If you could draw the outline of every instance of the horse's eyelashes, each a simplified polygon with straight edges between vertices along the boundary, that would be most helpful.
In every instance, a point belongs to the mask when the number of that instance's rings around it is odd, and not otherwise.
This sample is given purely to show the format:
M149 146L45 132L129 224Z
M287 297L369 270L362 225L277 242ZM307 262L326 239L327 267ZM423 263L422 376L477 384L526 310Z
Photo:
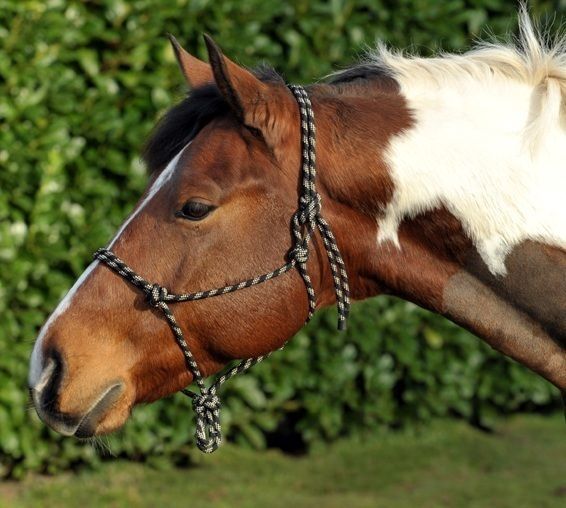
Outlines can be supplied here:
M192 200L188 200L183 206L180 210L176 212L175 216L182 218L195 221L202 220L212 212L216 207L200 201Z

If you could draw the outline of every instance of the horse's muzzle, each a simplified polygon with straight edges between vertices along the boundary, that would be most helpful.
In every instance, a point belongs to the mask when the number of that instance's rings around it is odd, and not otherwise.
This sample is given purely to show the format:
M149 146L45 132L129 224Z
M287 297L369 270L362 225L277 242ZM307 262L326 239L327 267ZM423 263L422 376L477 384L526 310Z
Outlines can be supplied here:
M86 411L79 413L68 413L60 410L58 396L64 372L64 366L61 356L54 352L48 358L37 384L29 389L35 408L40 419L54 430L62 435L83 438L92 437L95 433L98 424L124 391L124 384L120 382L115 382L111 384L100 393Z

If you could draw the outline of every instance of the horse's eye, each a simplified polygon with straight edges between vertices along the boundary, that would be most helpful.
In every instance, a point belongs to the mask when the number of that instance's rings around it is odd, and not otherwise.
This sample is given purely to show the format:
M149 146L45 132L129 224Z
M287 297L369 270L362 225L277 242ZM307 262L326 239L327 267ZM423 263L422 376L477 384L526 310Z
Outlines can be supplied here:
M183 206L175 215L179 217L195 221L202 220L213 211L215 207L202 202L196 201L187 201Z

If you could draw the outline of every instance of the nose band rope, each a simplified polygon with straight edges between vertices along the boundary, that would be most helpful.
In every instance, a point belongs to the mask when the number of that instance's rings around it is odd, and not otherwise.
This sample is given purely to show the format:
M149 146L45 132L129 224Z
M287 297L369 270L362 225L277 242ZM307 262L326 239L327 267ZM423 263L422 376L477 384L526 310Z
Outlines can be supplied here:
M321 215L321 199L315 187L316 169L316 132L311 102L304 88L297 85L288 85L298 103L301 121L302 161L302 186L298 209L293 215L291 221L294 244L288 255L288 262L277 269L237 283L210 290L191 293L173 294L161 285L149 282L139 275L109 249L103 248L96 251L94 258L104 263L115 272L144 293L149 304L162 312L176 340L184 355L187 368L191 373L200 393L185 388L181 391L191 399L196 418L196 445L202 452L211 453L219 447L222 441L220 418L221 403L217 393L219 388L232 377L247 370L272 354L243 360L219 376L210 387L205 387L204 378L177 322L169 304L193 301L227 294L269 281L296 268L304 281L308 298L308 310L307 323L312 317L316 308L316 295L307 268L309 245L316 230L320 233L330 265L336 297L338 316L338 330L344 330L350 306L348 279L346 269L335 238L328 224Z

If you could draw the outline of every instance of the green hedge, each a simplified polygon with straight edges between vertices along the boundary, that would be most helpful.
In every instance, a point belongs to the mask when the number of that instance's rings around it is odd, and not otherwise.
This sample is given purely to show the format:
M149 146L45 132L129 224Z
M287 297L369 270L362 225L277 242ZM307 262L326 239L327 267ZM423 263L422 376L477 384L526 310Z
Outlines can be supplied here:
M49 432L29 407L26 382L29 352L40 325L87 263L94 249L106 242L126 215L145 184L145 173L139 161L139 149L158 116L182 95L184 87L164 34L173 33L192 51L204 58L201 32L212 33L228 54L246 65L269 60L291 80L310 81L352 61L364 46L380 38L399 46L412 45L426 52L441 45L444 49L463 49L487 21L496 34L514 27L512 2L504 0L451 1L421 0L352 0L271 2L263 0L222 1L96 0L88 2L1 0L0 11L0 475L20 476L27 470L55 471L79 463L99 461L95 448ZM557 394L546 382L495 353L478 340L449 323L407 303L381 298L356 305L347 335L336 334L332 312L323 313L282 352L226 388L224 422L230 439L258 447L295 438L308 443L382 425L397 426L445 415L459 415L478 424L495 412L552 407ZM187 461L193 456L191 414L187 400L179 396L139 409L123 431L108 440L114 454L140 459ZM536 12L552 11L554 2L536 2Z

